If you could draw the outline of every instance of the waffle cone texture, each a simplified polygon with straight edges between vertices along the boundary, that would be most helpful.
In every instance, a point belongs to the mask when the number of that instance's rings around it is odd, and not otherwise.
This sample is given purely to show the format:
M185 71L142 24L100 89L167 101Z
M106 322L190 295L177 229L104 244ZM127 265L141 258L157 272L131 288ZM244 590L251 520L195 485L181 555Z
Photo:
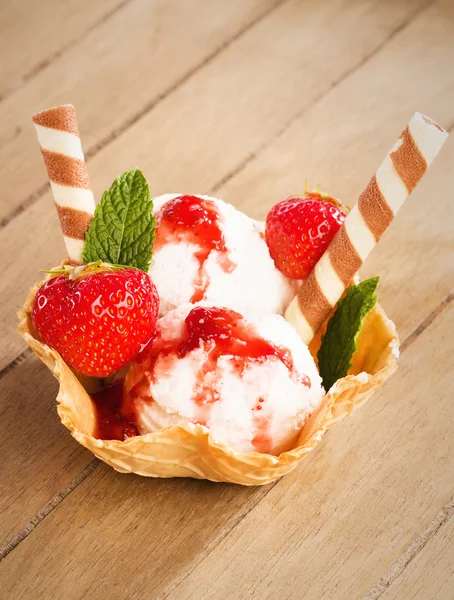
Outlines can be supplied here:
M31 289L24 306L19 313L19 331L27 343L57 378L60 386L57 398L57 410L61 420L77 441L119 472L136 474L151 477L188 477L253 486L267 484L293 470L305 455L319 443L327 430L369 399L372 395L397 368L399 342L395 326L378 304L367 316L358 339L358 349L354 356L350 373L338 381L327 393L320 407L311 415L301 432L294 448L277 456L260 453L239 453L214 442L205 428L199 425L175 426L144 435L130 438L123 442L115 440L99 440L92 436L95 426L95 412L90 398L84 386L56 351L44 344L33 327L30 315L35 295L42 283ZM326 322L310 344L309 348L315 359L320 343L321 335L326 327Z

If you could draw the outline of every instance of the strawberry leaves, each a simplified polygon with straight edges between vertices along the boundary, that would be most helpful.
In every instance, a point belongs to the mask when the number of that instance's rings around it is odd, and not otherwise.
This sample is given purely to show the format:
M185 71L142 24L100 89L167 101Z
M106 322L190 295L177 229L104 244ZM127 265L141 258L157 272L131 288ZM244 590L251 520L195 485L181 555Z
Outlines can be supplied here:
M109 190L104 192L101 202L97 207L89 229L86 235L83 258L85 264L100 260L104 262L134 267L147 272L150 265L155 234L155 219L153 215L153 206L147 181L141 171L137 169L133 169L116 178Z

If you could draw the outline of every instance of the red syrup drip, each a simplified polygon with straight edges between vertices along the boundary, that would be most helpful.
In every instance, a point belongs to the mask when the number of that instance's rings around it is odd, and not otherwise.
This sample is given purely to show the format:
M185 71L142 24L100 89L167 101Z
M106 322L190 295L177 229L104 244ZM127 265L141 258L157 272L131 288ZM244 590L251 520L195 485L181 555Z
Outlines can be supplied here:
M95 408L96 418L96 424L94 436L98 439L111 440L119 440L123 441L131 437L139 435L136 425L122 415L121 409L123 400L123 382L110 386L108 386L99 392L90 395Z
M287 349L276 346L259 336L240 314L228 309L222 308L195 306L186 317L184 333L179 340L166 341L158 336L148 355L141 357L141 367L144 375L126 396L123 403L123 414L128 416L129 420L134 420L134 402L137 397L147 397L150 383L156 383L170 369L173 362L184 357L197 348L203 347L207 355L196 376L196 384L193 391L192 399L199 408L199 414L196 422L205 425L209 420L212 405L219 399L217 388L220 371L217 367L220 356L230 356L230 366L241 376L251 364L264 362L273 358L282 362L296 380L307 387L311 386L310 379L297 373L294 366L291 354ZM253 410L254 430L253 445L257 451L268 452L272 446L269 430L269 416L261 415L264 400L261 396Z
M264 403L264 398L260 397L253 411L254 430L255 434L252 440L252 444L256 450L256 451L264 453L269 453L271 449L271 442L272 442L269 429L270 423L270 416L262 415L262 403Z
M194 283L194 292L189 302L195 303L204 299L206 291L210 282L204 271L204 265L212 251L218 251L218 261L221 267L225 272L230 273L235 269L236 265L229 257L223 234L220 225L220 218L214 202L209 200L199 198L195 196L185 195L173 199L164 204L159 213L157 219L156 238L154 246L155 251L172 241L192 243L199 248L193 254L199 265L197 274Z

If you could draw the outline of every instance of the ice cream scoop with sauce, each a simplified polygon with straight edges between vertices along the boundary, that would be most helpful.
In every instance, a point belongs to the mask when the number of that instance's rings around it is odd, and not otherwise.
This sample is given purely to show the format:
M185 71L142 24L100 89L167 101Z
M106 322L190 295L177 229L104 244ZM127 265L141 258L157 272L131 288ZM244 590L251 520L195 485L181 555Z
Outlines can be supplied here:
M276 455L291 448L308 417L320 404L325 393L312 356L291 325L278 315L265 314L249 316L247 320L234 310L215 307L203 302L197 305L186 304L168 313L158 324L157 334L149 349L132 365L125 382L122 414L135 423L140 433L144 434L177 424L201 424L209 429L214 441L239 452L264 452Z
M224 306L240 311L252 312L256 311L283 314L293 297L299 282L291 281L278 271L271 258L264 237L264 224L253 220L223 201L206 196L195 196L167 194L154 199L155 214L157 219L156 239L153 251L153 261L149 273L158 290L160 297L160 316L165 315L169 311L187 302L207 301L214 305Z

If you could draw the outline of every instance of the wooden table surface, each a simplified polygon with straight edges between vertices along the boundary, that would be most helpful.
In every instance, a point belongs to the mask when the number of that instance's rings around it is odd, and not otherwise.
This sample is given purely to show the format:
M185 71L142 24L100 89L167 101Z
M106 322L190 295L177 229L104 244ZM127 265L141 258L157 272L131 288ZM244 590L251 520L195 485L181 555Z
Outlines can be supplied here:
M0 598L5 599L226 599L454 599L454 382L454 259L454 139L449 140L420 186L406 204L363 269L363 276L381 274L380 301L397 326L403 343L399 371L365 407L335 427L296 470L274 484L255 489L193 480L154 480L116 473L78 445L58 420L55 402L57 382L16 334L16 314L30 285L64 256L64 248L31 119L33 112L59 103L73 103L78 111L82 139L96 198L120 172L138 165L149 178L153 195L173 191L215 193L256 218L263 218L273 203L303 189L305 179L352 205L415 110L426 113L449 130L454 128L454 1L448 0L107 0L2 1L0 9L0 195L0 252L1 259L0 366Z

